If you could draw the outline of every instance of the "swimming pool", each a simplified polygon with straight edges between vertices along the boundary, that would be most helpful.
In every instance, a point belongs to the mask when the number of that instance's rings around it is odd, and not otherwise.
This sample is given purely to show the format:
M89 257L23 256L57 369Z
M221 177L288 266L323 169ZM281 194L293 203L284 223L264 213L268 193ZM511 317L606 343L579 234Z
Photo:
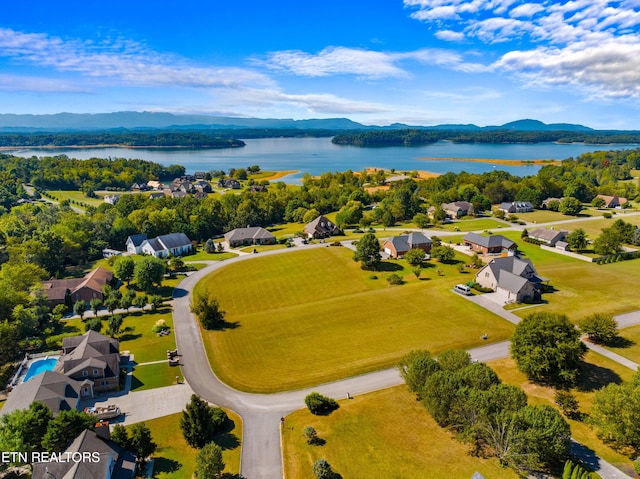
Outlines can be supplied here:
M45 371L49 371L54 369L56 365L57 361L57 357L47 357L49 358L39 359L34 361L30 364L25 376L22 382L26 382L35 376Z

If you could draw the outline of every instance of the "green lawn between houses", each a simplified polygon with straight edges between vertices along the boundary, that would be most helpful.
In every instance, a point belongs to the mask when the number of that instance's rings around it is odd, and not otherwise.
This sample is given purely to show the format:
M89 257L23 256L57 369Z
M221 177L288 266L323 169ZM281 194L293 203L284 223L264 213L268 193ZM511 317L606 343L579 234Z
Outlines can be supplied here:
M483 343L481 336L487 332L490 342L510 338L514 326L450 291L454 285L472 278L472 274L459 272L456 265L437 264L424 270L419 281L403 261L385 262L386 272L365 272L351 258L354 252L341 246L308 250L300 249L290 253L268 257L258 256L250 261L230 265L208 276L196 287L210 289L226 313L227 328L222 331L204 331L203 336L212 367L221 380L238 389L255 392L276 392L308 386L392 366L409 350L425 347L435 353L451 348L469 348ZM389 286L385 279L394 269L408 281L403 286Z
M306 479L312 477L312 465L318 459L325 458L336 472L345 478L446 479L470 478L476 471L491 479L514 479L519 477L513 470L501 467L496 459L484 459L470 455L468 446L456 440L451 433L438 426L420 402L403 385L340 401L340 408L327 416L314 416L306 409L299 410L286 417L283 429L283 466L286 479ZM308 445L302 435L305 426L314 426L320 438L327 442L322 446Z
M195 470L195 461L198 451L187 444L180 429L180 413L155 419L144 422L151 431L152 437L159 447L153 455L155 459L153 478L162 479L191 479ZM229 410L224 409L232 422L230 430L218 436L214 441L223 448L223 460L225 464L226 478L231 479L238 477L240 466L242 435L242 420L237 414Z

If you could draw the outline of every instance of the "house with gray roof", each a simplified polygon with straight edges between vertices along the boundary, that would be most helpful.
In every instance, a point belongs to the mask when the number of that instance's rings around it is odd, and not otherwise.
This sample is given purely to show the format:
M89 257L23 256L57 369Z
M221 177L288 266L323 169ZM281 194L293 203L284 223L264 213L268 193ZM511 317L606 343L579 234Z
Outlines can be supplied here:
M193 248L191 240L183 233L170 233L172 234L162 235L155 238L147 239L140 245L140 251L142 254L146 254L161 258L166 257L170 255L175 256L181 256L190 253Z
M413 232L408 234L391 237L383 244L383 251L393 258L400 258L410 250L413 249L420 249L429 254L432 244L431 239L419 232Z
M448 217L455 219L465 216L473 212L473 206L471 203L464 201L457 201L450 203L442 203L442 209L444 210Z
M141 248L144 241L147 240L147 235L143 233L140 234L132 235L127 238L125 245L127 252L131 254L141 254Z
M224 237L232 248L241 246L258 245L267 245L276 243L276 239L274 235L262 227L249 227L245 228L238 228L226 233Z
M82 397L93 397L94 392L106 391L116 389L118 385L120 360L119 347L119 341L91 330L83 335L63 339L63 354L59 359L54 371L58 372L78 381L89 381L82 388Z
M538 275L536 270L530 260L526 259L522 259L515 256L494 258L476 274L476 282L485 288L489 288L496 292L500 299L507 303L531 301L540 297L542 284L549 280Z
M533 212L534 208L532 203L527 201L518 201L514 202L504 202L499 205L498 209L506 213L516 213Z
M8 414L14 411L29 408L32 402L37 401L46 405L55 415L60 411L77 409L77 406L82 396L82 388L89 386L83 381L77 381L61 373L52 371L46 371L35 376L26 382L22 382L11 391L3 407L0 411L0 415Z
M473 251L483 254L497 254L504 253L513 254L517 249L517 244L502 235L494 235L484 236L471 232L465 235L463 239L463 244Z
M555 246L557 242L562 241L565 239L568 233L567 231L549 229L545 228L536 228L528 233L528 237L542 242L550 246Z
M99 460L63 461L52 461L33 464L33 470L32 479L84 479L88 478L97 479L130 479L134 477L136 466L136 456L131 452L122 448L110 440L109 433L109 424L99 423L96 427L96 432L86 429L66 448L64 457L73 457L75 453L91 453L92 458L99 454Z
M320 215L304 227L304 231L308 238L309 239L322 239L337 235L342 235L343 233L341 229L329 219L322 215Z

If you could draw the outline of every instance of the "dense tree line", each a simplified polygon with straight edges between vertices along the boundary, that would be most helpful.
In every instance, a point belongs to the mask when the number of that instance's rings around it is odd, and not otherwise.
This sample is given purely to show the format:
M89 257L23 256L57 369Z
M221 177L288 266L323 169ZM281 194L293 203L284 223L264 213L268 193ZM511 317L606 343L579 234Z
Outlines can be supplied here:
M570 426L554 408L544 405L536 406L528 405L525 393L515 386L503 384L493 370L483 363L472 362L468 352L461 350L452 350L441 353L436 360L426 351L411 351L399 365L400 373L411 392L415 392L427 410L438 424L455 432L459 438L472 446L472 452L479 455L494 455L501 463L519 470L548 470L562 463L567 458L570 436Z
M209 132L186 132L168 131L151 133L135 132L100 132L92 133L84 132L62 133L30 133L0 134L0 146L31 147L64 147L112 145L127 147L180 147L203 148L228 148L245 146L244 142L231 138L223 138L213 135Z
M580 142L590 144L635 143L640 142L640 132L596 131L579 132L569 131L530 131L501 129L476 131L435 129L399 129L397 130L375 130L353 133L346 133L337 135L332 139L333 143L340 145L369 146L414 146L434 143L443 140L451 141L455 143L527 143L558 142L565 143Z
M46 189L77 190L87 192L108 187L115 187L128 188L135 182L146 182L150 180L170 180L185 173L184 166L177 165L163 166L159 164L144 160L119 158L113 159L92 158L87 160L70 159L66 155L24 158L0 154L0 174L5 180L2 184L21 183L30 183L39 188Z

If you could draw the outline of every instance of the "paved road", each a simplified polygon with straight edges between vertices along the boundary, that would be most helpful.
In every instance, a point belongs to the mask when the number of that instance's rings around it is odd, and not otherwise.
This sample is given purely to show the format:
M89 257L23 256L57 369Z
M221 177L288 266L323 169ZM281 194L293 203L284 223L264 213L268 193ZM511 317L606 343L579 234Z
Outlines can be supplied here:
M293 411L304 407L304 397L313 390L335 398L345 397L348 391L351 395L361 394L401 384L401 379L396 369L389 369L300 390L268 395L246 393L231 388L219 380L211 370L203 344L197 320L190 312L190 293L198 281L213 271L231 263L250 259L254 255L246 255L219 262L208 262L206 267L181 281L174 293L174 327L178 349L182 355L182 368L183 376L195 393L215 404L235 410L244 420L241 473L250 479L273 479L282 477L282 467L280 437L280 419ZM473 358L484 362L509 357L509 341L504 341L469 350ZM585 448L580 449L576 446L586 459L592 463L604 479L615 479L627 477L611 465L606 463ZM493 302L481 296L467 298L516 325L522 319ZM615 318L623 325L640 324L640 312ZM291 249L284 249L260 253L262 256L287 253ZM326 247L321 244L304 246L308 248Z

